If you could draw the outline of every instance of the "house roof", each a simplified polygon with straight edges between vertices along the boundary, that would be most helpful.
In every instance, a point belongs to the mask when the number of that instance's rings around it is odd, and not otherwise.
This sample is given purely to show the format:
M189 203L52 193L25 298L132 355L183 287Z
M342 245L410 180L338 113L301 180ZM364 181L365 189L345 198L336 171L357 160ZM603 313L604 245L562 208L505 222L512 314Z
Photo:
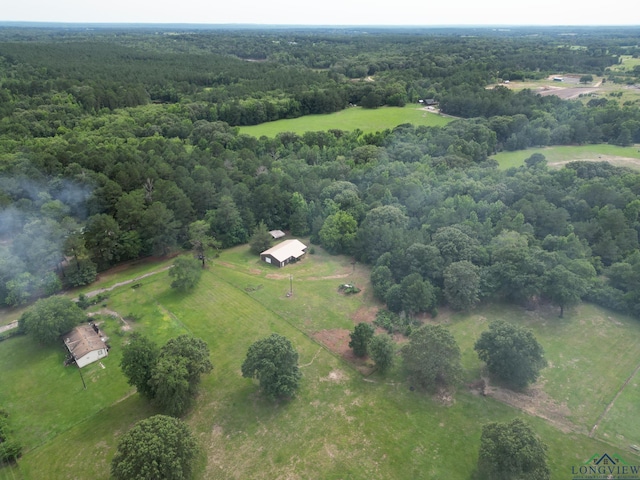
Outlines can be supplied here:
M88 324L82 324L73 329L73 330L64 336L64 342L69 351L76 359L80 359L87 354L93 351L105 348L106 346L100 335Z
M274 239L277 239L285 236L285 234L283 231L279 230L272 230L269 232Z
M261 255L269 255L282 262L292 257L297 258L301 257L305 252L308 247L295 238L290 240L286 240L271 248L261 253Z

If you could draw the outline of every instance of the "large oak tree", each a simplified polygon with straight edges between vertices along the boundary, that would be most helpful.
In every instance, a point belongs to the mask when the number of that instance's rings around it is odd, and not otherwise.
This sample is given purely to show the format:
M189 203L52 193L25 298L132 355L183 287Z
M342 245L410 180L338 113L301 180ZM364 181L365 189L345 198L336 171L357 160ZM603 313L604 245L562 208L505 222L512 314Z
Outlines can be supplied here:
M194 463L197 453L197 443L190 430L184 422L178 419L163 415L156 415L140 421L135 425L119 439L116 453L111 462L111 476L117 480L189 480L192 476Z
M478 356L486 363L489 372L514 387L520 389L535 381L538 377L541 369L547 365L544 355L544 350L530 330L514 324L499 320L491 323L488 330L483 332L473 348L478 352Z
M67 298L59 296L54 296L39 300L22 315L19 320L19 328L42 344L53 343L58 340L61 335L70 331L80 323L86 320L86 314L79 308L75 302Z
M444 326L427 324L413 331L410 336L410 341L402 349L402 358L411 380L420 386L427 389L432 390L439 386L450 386L455 384L459 381L462 370L460 360L461 356L459 347L452 334Z
M275 333L268 337L257 341L250 346L245 359L241 367L242 376L248 378L257 378L263 391L269 398L292 397L297 390L301 376L298 366L298 354L288 339Z

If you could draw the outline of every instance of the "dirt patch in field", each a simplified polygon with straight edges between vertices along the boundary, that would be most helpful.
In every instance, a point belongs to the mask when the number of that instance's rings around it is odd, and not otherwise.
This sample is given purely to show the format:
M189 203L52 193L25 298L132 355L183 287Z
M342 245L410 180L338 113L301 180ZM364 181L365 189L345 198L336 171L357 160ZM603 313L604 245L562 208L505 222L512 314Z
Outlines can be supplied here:
M640 159L636 158L607 155L599 155L596 157L582 158L553 162L548 162L548 166L553 167L561 167L571 162L577 161L588 162L606 162L619 167L625 167L637 170L640 170Z
M107 308L103 308L95 312L91 312L87 314L90 317L97 315L106 315L117 318L122 324L121 329L123 331L127 331L131 330L131 325L117 312Z
M574 432L584 434L588 433L585 429L574 424L566 418L572 413L565 403L560 404L546 394L541 386L532 386L522 392L517 392L501 387L490 385L487 379L484 380L488 383L485 389L485 395L519 409L531 415L544 419L565 433Z
M328 381L332 382L339 383L343 381L347 378L347 376L343 371L339 370L332 370L326 378L322 378L321 381Z
M437 393L433 397L437 402L444 406L451 406L455 403L455 399L452 391L445 389L439 389Z
M226 262L221 261L217 261L216 263L221 266L232 269L236 269L236 265Z
M273 279L280 280L289 278L289 275L285 275L281 274L271 273L272 274L267 274L266 277L268 279Z
M555 95L562 99L573 99L577 98L581 95L584 95L596 92L601 89L597 87L564 87L550 86L546 86L536 89L536 93L540 94L542 96Z
M351 316L351 318L355 324L364 322L366 323L373 324L377 313L379 309L378 307L366 307L362 306Z
M354 366L360 372L364 375L369 375L374 370L373 362L366 357L364 359L354 356L352 349L348 346L350 339L350 330L344 329L330 329L318 331L311 336L315 339L320 342L332 352L340 356Z
M328 276L316 277L308 277L308 280L327 280L345 278L351 275L350 273L346 273L342 274L337 274Z

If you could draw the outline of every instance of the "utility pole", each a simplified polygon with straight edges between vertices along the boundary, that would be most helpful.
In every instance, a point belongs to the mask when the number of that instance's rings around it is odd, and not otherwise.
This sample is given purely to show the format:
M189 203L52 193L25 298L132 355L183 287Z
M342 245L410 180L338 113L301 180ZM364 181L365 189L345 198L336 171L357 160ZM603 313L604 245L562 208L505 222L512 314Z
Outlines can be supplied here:
M86 384L84 380L83 376L81 372L81 369L78 365L78 368L83 385L83 386L85 390L87 389Z
M291 297L292 293L292 276L290 273L290 290L289 294Z

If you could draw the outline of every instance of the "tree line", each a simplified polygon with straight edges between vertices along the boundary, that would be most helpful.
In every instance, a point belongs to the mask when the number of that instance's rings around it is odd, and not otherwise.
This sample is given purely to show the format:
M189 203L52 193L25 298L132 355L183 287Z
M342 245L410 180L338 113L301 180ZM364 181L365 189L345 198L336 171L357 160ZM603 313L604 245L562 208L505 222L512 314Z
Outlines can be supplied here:
M0 122L0 304L19 305L64 288L91 283L98 272L119 262L195 246L197 234L223 248L248 242L262 221L267 229L285 229L324 246L329 252L349 254L371 265L374 291L393 314L437 313L439 304L467 310L484 301L502 299L531 306L548 299L563 309L582 298L637 315L635 269L638 258L638 174L602 163L574 163L561 170L547 168L544 157L533 155L522 168L500 171L488 157L497 151L535 145L609 142L623 145L640 140L640 113L634 105L619 105L613 100L592 104L499 89L479 89L471 68L461 85L442 90L442 107L473 118L457 120L442 128L404 126L365 135L357 130L277 134L276 138L241 136L236 128L215 118L225 102L198 100L199 85L192 77L184 80L195 92L172 103L150 103L122 108L85 108L69 90L106 76L109 63L129 62L120 79L127 86L129 77L153 89L152 71L164 61L170 76L192 65L197 74L196 57L216 75L235 75L237 64L248 70L237 78L294 68L293 62L250 62L229 56L206 57L204 48L222 40L220 36L193 36L203 44L188 46L185 57L177 54L178 42L164 56L157 52L167 43L163 35L129 34L112 45L105 36L90 37L85 45L71 32L43 53L36 53L42 35L29 42L3 39L0 88L7 114ZM358 54L399 55L417 42L427 42L442 58L437 61L465 75L465 58L479 62L483 49L474 58L470 39L444 34L425 38L391 35L349 45L344 34L319 33L318 45L335 45ZM342 82L334 73L305 71L282 87L291 95L315 95L300 78L323 78L337 85L333 95L342 95L340 88L388 88L386 82ZM521 51L551 48L552 42L534 47L511 36L479 38L488 53L508 42ZM568 49L591 59L623 51L612 39L598 51L591 36L583 37L586 47ZM97 44L105 52L106 66L98 66L99 54L85 61L79 53ZM273 48L312 48L308 41L273 39ZM43 64L66 49L75 55L73 61ZM375 70L410 73L410 61L403 71L400 63ZM247 100L229 88L227 95L239 104L261 100ZM246 45L256 40L251 34L237 34ZM45 83L31 92L27 84L38 79Z

